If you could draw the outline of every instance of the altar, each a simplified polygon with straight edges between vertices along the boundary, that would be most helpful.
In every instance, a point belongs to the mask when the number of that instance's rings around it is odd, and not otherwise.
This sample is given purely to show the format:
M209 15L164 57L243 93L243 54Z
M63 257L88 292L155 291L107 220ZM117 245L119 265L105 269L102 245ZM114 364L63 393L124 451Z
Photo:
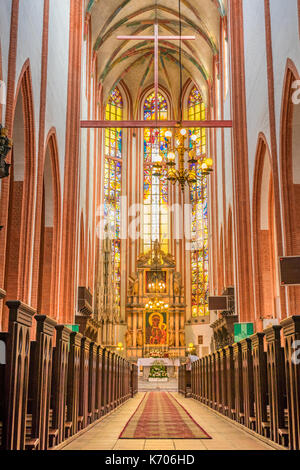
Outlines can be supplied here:
M152 357L150 358L139 358L137 362L139 374L139 376L144 378L146 380L153 381L149 377L150 369L155 363L159 363L165 366L167 369L168 378L163 380L166 381L170 378L178 378L178 369L180 365L180 361L179 358L172 359L168 358L156 358Z

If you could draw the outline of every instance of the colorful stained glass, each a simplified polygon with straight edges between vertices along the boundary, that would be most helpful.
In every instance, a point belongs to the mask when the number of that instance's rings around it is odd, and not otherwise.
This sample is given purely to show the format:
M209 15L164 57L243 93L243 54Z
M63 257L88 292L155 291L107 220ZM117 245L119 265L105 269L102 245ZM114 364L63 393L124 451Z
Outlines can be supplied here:
M167 152L167 140L165 136L166 129L145 129L144 132L144 225L144 251L146 252L151 249L155 240L159 240L162 249L168 253L169 226L168 219L168 189L167 172L164 168L160 177L153 175L153 165L157 160L159 156L166 156ZM144 108L144 120L155 120L155 94L151 93L145 101ZM158 120L166 120L168 117L168 107L166 99L159 92L158 97Z
M195 85L190 94L188 102L188 120L205 120L206 114L205 105L203 102L201 94ZM190 135L196 134L198 138L197 144L196 155L199 157L206 154L206 128L197 128L195 129L189 129ZM192 146L192 141L190 141L190 146Z
M104 174L104 210L105 224L109 232L112 243L112 261L113 279L114 301L117 306L120 314L121 273L121 243L120 239L121 215L121 192L122 164L121 160L122 156L122 133L121 129L105 129L105 151ZM106 120L122 120L123 116L123 104L122 97L117 87L112 93L107 104L105 116Z
M208 180L207 176L201 176L201 170L197 169L199 180L194 184L190 194L192 209L192 225L191 229L192 237L191 266L191 287L192 317L205 316L209 314L208 307L208 218L207 204L208 190L207 188ZM205 120L205 105L203 102L201 94L197 88L193 87L188 100L188 116L189 120ZM195 128L197 129L190 129L190 135L196 134L198 138L196 155L200 158L206 154L206 129ZM190 144L192 147L192 142L190 139Z
M105 155L107 156L121 158L122 154L122 129L114 129L110 128L105 130ZM106 120L118 121L123 119L123 104L122 97L118 89L119 88L115 88L110 97L106 106L105 117Z

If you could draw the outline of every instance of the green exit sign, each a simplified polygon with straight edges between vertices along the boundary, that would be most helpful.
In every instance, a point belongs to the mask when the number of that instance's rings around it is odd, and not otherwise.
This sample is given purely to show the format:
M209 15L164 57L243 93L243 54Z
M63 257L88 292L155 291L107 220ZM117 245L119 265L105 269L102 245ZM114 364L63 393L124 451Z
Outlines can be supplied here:
M79 325L64 325L71 330L71 331L79 333Z
M254 334L254 327L253 323L238 323L234 324L234 341L237 342L249 337Z

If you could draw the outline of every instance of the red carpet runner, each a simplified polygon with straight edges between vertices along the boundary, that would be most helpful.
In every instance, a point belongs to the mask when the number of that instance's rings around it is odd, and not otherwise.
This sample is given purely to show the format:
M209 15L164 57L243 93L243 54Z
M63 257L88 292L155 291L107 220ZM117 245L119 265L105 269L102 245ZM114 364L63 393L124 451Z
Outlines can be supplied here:
M209 439L211 438L193 419L179 402L170 394L166 392L148 392L145 396L137 409L128 422L120 435L120 439Z

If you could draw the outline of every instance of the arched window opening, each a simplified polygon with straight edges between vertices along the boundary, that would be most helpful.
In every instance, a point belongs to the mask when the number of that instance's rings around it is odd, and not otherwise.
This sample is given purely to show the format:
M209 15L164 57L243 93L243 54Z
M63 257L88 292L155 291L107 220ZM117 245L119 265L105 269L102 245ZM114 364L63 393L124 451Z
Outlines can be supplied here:
M121 128L115 129L110 128L105 130L105 151L104 174L104 208L105 228L109 235L112 242L112 271L113 281L114 301L119 313L120 311L121 277L121 240L120 236L121 216L121 192L122 188L121 184L122 172L122 132ZM105 119L110 120L119 121L123 119L123 101L119 89L117 87L111 94L106 106Z
M192 208L192 221L191 236L192 240L191 259L191 295L192 317L205 316L209 314L208 307L208 218L208 176L201 176L191 188L190 197ZM201 94L198 89L194 86L191 91L188 101L188 116L189 120L205 120L206 112L204 103ZM198 128L196 129L190 129L190 134L196 134L198 138L198 142L196 151L197 157L199 157L206 154L206 130ZM190 145L192 148L192 140L190 140ZM202 170L198 169L199 175Z
M146 128L144 132L144 232L143 236L144 240L144 252L150 251L155 241L158 240L163 251L168 252L169 248L168 196L168 187L167 172L164 167L161 176L155 176L153 170L153 166L160 156L166 156L167 152L167 140L165 136L166 129L152 129ZM146 99L144 105L144 120L155 120L155 95L153 91ZM158 120L166 120L168 117L168 106L165 97L159 93L158 96Z

